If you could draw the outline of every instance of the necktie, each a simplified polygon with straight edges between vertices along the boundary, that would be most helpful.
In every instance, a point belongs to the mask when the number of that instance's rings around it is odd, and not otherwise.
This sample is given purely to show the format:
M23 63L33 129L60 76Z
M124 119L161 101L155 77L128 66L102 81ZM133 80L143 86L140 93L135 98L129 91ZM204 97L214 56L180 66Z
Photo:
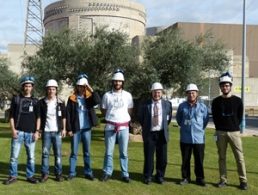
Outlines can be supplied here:
M158 115L159 117L158 109L158 105L157 104L159 103L155 102L154 104L153 111L154 115L153 113L153 126L157 126L159 124L159 120Z

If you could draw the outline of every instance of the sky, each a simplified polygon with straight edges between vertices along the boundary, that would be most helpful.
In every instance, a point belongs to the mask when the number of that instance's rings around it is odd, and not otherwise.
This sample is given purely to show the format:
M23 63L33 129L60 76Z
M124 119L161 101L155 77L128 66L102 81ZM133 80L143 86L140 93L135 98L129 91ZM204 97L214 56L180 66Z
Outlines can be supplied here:
M147 27L160 26L168 26L178 22L195 22L216 23L220 23L241 24L243 19L243 0L131 0L142 4L145 6L147 14ZM7 0L1 1L0 14L0 52L5 52L9 43L23 43L24 41L25 17L27 0ZM258 25L258 0L246 0L246 23L251 24ZM42 0L42 8L51 3L58 0Z

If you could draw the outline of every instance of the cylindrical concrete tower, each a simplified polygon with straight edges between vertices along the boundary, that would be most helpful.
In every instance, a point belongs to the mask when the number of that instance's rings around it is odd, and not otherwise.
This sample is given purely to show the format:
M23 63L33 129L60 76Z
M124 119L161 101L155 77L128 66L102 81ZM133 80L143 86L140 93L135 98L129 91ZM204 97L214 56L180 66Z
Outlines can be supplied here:
M145 35L145 31L146 17L145 9L143 5L127 0L64 0L53 3L49 5L45 8L44 21L45 31L58 31L64 28L69 28L80 32L86 32L90 34L94 34L96 27L100 27L107 26L107 30L118 30L127 34L128 34L129 38L132 38L137 35Z

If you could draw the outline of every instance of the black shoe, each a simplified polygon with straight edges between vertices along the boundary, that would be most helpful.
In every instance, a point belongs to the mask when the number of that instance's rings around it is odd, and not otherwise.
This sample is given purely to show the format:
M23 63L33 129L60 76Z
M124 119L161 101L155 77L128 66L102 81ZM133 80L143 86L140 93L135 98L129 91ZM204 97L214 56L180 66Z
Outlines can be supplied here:
M126 183L130 183L130 178L128 177L122 177L122 181L124 181Z
M206 183L204 179L196 179L196 184L200 186L206 187Z
M94 176L91 174L92 175L86 174L85 176L85 180L86 179L93 181L94 180Z
M151 183L151 178L144 178L144 181L143 182L148 185Z
M227 183L224 181L220 181L217 185L219 188L226 187Z
M39 183L39 180L33 177L29 177L31 178L27 178L27 181L30 183L35 184Z
M247 190L248 189L247 184L246 182L240 182L240 186L239 186L241 190Z
M40 182L43 183L47 181L48 179L48 175L47 174L43 174L40 179Z
M7 177L9 178L3 182L3 184L8 185L15 183L17 180L17 178L15 177L9 176L11 177Z
M76 177L72 175L68 175L66 178L67 181L69 181L75 178Z
M104 174L102 178L101 177L101 181L105 182L109 180L111 176L107 174Z
M189 180L185 178L181 180L183 181L180 182L180 185L184 185L189 184Z
M64 176L63 178L62 174L58 175L57 174L55 180L59 182L63 182L64 180Z
M164 179L161 177L156 177L155 179L158 184L163 184L164 183Z

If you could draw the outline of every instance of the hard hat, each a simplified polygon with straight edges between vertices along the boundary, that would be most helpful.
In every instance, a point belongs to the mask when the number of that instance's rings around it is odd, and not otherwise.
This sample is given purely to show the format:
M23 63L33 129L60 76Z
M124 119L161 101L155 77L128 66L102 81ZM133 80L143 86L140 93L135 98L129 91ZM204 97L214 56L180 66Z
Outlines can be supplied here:
M163 90L163 87L161 83L157 82L156 82L152 84L151 91L156 90Z
M48 80L48 81L45 87L58 87L58 84L56 80L52 79Z
M199 90L196 84L191 84L193 83L189 84L188 83L186 90L186 92L191 91L199 91Z
M112 80L124 81L124 71L123 70L118 68L118 69L115 70L113 75Z
M87 79L83 77L84 78L79 79L76 83L76 85L78 85L83 86L88 85L88 80Z
M232 84L233 80L233 78L229 72L225 72L227 73L223 73L220 77L219 80L219 84L224 83L228 83Z
M34 84L35 80L34 77L30 76L24 76L26 77L22 77L20 80L20 85L26 84L27 83Z

